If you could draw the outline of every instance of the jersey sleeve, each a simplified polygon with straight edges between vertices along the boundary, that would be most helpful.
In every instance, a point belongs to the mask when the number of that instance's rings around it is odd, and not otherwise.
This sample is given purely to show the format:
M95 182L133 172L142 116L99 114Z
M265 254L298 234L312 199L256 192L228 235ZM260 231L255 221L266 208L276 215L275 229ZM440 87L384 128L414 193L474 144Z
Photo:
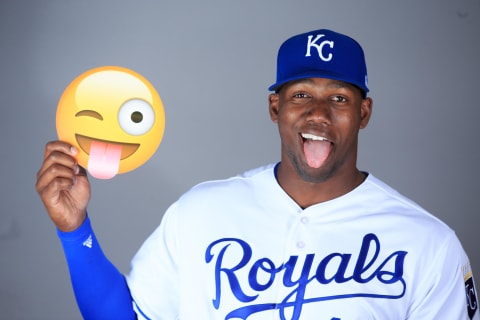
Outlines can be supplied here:
M411 311L407 319L412 320L439 319L473 320L480 320L478 305L478 301L473 280L473 276L468 258L456 235L452 232L447 238L443 247L439 249L436 258L429 263L429 267L424 274L424 279L417 286L414 301L417 301L411 307Z
M127 281L133 298L136 312L139 319L153 319L172 320L179 319L179 297L180 283L178 275L177 259L178 258L176 232L177 226L175 214L176 208L176 203L173 203L163 217L160 226L148 237L132 260L131 265L131 271L127 277Z
M105 320L112 319L119 320L136 319L132 304L132 300L124 277L106 257L101 248L92 229L88 215L86 221L77 229L71 232L63 232L57 229L57 233L62 243L70 274L72 284L79 309L84 319L100 319Z

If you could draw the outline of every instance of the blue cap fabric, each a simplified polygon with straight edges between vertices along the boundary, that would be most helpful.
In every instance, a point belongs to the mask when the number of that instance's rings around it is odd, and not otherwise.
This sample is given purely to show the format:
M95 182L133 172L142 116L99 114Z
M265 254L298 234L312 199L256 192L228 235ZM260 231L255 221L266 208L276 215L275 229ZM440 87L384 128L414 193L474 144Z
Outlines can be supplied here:
M342 81L353 84L363 90L365 94L369 91L368 86L367 73L364 53L362 47L353 39L345 35L326 29L322 29L294 36L285 41L281 46L278 52L277 63L277 78L276 83L270 86L268 90L275 91L281 86L290 81L307 78L327 78Z

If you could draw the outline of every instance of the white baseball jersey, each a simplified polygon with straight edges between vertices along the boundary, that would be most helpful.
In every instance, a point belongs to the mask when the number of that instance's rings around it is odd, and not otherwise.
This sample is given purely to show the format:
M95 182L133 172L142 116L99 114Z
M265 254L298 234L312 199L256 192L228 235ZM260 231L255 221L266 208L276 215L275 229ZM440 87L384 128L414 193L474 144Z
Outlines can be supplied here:
M454 232L438 219L370 174L362 184L352 191L338 198L302 209L287 195L276 181L273 164L227 180L207 182L195 186L168 209L159 227L147 240L132 261L132 269L127 280L140 318L174 320L246 319L251 320L279 319L298 320L364 320L370 319L409 320L445 319L450 320L480 319L472 274L468 259Z

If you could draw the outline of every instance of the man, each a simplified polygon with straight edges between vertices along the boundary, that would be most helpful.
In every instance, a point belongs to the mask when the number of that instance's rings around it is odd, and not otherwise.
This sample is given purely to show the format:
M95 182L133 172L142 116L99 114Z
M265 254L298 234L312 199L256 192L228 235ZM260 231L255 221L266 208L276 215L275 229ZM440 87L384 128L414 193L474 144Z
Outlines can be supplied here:
M367 126L372 112L372 99L368 97L367 75L363 50L357 42L349 37L329 30L317 30L292 37L282 44L278 54L276 83L270 87L269 108L272 121L277 123L281 139L281 162L225 180L198 184L168 208L159 227L146 241L133 260L131 273L125 279L103 254L91 227L87 212L90 189L85 172L75 161L76 149L63 142L52 142L46 145L44 162L38 174L36 188L58 230L65 251L78 304L84 317L90 319L227 319L351 320L356 319L480 319L469 260L453 231L426 211L373 176L357 168L358 132Z

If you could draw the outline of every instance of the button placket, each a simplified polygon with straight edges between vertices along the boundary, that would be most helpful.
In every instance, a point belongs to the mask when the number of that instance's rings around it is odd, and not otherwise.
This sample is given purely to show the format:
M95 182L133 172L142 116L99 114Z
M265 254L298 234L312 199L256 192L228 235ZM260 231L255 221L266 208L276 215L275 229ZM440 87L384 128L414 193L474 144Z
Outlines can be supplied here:
M299 240L298 242L297 240L296 246L297 248L302 249L305 247L305 242L301 240Z
M302 213L301 213L297 221L297 238L295 243L295 247L298 249L303 250L307 245L305 237L308 233L306 229L308 228L306 227L310 221L310 218Z
M306 225L307 224L309 223L309 218L307 216L303 216L300 220L302 224Z

